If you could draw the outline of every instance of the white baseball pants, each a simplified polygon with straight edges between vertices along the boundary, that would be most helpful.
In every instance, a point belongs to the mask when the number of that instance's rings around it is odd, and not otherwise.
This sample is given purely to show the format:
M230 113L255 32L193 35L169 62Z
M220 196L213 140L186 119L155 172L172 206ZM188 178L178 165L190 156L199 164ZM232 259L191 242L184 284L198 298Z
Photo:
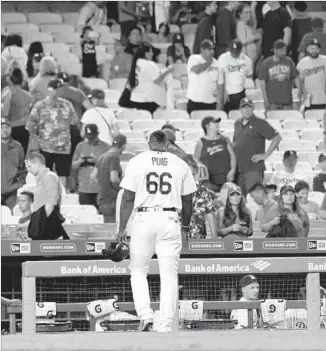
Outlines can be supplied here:
M130 247L130 257L131 283L134 302L137 314L141 320L153 319L153 311L150 306L150 299L149 288L147 278L150 260L155 252L158 257L161 287L160 294L160 322L158 331L170 331L173 319L177 309L178 289L178 266L180 254L182 246L181 233L181 224L177 212L137 212L130 227L130 234L131 238Z

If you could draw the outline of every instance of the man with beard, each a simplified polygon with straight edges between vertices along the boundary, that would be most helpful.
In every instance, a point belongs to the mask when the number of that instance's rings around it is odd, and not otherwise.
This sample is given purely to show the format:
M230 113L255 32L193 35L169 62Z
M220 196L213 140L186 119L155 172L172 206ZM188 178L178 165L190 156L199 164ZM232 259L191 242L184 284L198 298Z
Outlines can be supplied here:
M297 66L299 73L302 86L303 93L305 97L306 104L306 109L325 109L326 105L326 55L320 55L320 50L321 46L319 41L315 38L312 38L308 43L306 48L307 56L300 61Z

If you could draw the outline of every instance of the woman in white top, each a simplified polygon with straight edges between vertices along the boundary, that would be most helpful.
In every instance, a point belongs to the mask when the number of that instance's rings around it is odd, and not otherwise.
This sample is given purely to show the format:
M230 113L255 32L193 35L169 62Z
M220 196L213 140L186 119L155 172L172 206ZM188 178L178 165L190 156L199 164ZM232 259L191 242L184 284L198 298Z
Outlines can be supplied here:
M27 68L28 56L26 52L23 48L22 42L22 38L21 36L16 34L8 35L6 39L5 47L1 54L7 61L9 64L11 60L15 60L20 62L24 70Z
M160 106L164 105L161 96L166 94L165 85L163 84L166 77L173 72L173 66L170 66L161 73L157 64L152 61L153 55L153 50L151 45L144 43L139 46L135 55L134 56L128 81L131 91L131 96L129 106L126 107L146 110L152 113Z
M247 55L254 63L257 59L259 54L260 48L261 35L257 32L255 28L249 25L251 18L252 13L250 5L245 3L241 3L238 7L236 11L237 23L237 35L238 39L242 42L243 46L243 53Z

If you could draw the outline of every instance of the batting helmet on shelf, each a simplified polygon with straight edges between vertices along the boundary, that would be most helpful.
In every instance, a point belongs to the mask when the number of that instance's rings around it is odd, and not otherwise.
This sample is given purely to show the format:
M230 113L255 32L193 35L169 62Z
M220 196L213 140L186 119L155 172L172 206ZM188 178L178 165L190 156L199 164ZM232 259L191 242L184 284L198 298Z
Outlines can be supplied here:
M114 262L120 262L127 258L129 255L129 243L123 241L119 243L111 243L107 248L102 250L102 254L107 258L113 261Z

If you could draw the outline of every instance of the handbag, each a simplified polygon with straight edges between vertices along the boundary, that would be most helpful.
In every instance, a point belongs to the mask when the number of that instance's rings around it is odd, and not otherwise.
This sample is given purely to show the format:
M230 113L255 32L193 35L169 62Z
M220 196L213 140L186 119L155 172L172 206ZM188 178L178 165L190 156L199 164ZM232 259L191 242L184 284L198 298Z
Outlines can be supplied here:
M120 97L118 102L119 106L126 108L128 108L130 107L131 97L131 90L129 84L129 82L127 82L125 87Z

